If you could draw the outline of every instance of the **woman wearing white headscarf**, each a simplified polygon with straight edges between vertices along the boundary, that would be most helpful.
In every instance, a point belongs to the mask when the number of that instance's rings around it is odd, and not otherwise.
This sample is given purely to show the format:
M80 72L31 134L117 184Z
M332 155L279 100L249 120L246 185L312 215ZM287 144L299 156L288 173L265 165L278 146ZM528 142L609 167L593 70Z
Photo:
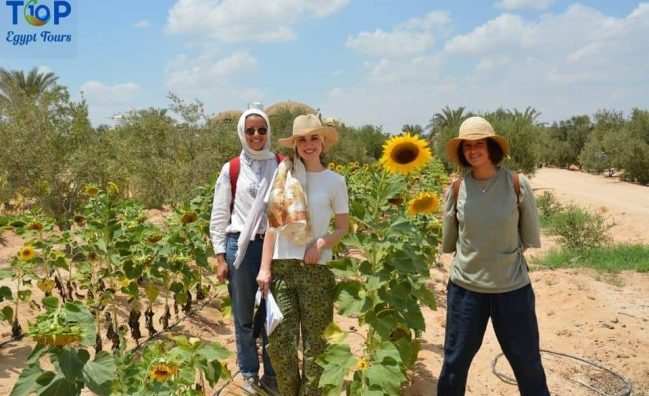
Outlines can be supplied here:
M253 334L255 295L258 288L256 278L260 268L263 238L267 221L262 210L251 210L259 207L277 167L279 157L270 150L270 125L268 117L263 111L256 109L249 109L242 114L238 123L237 130L243 149L238 157L224 164L216 183L210 225L210 233L217 261L217 276L220 281L229 280L228 288L232 304L232 312L234 319L238 366L244 379L244 389L253 392L259 382L259 361L255 338ZM262 328L264 373L260 383L264 388L276 389L275 373L266 352L267 336Z

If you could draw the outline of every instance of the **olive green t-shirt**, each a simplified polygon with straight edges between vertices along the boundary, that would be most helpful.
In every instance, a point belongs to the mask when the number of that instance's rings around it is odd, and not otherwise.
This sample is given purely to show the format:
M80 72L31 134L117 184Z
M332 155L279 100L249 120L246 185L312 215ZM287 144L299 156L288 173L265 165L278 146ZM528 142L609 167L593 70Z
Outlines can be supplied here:
M487 293L501 293L515 290L526 285L530 282L525 258L522 251L529 247L540 247L540 230L539 219L534 195L527 178L520 174L520 196L518 204L511 171L500 167L495 176L487 180L475 180L469 172L464 178L459 188L456 211L452 188L448 191L445 204L443 224L442 252L447 253L455 252L451 268L450 280L457 285L472 291ZM457 221L453 220L457 214Z

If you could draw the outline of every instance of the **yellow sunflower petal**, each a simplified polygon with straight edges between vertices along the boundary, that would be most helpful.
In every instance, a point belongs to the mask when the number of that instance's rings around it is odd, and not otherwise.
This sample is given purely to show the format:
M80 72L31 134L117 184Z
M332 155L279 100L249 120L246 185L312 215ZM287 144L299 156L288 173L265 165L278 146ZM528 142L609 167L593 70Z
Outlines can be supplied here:
M436 212L439 206L439 200L438 196L434 193L430 192L420 192L417 196L409 201L408 206L408 214L411 216L415 216L423 214L432 214Z
M386 141L383 147L383 154L380 160L385 169L392 173L406 174L419 169L426 165L432 157L431 151L427 142L416 135L412 135L406 133L401 136L396 136L391 138Z

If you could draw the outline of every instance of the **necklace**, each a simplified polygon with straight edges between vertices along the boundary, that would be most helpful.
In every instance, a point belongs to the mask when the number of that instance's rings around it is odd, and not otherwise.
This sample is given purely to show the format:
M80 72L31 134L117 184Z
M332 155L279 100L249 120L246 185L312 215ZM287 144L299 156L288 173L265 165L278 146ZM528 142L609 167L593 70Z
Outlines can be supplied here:
M482 181L476 180L476 181L481 192L484 193L490 189L495 182L496 180L496 176L493 177L486 181Z

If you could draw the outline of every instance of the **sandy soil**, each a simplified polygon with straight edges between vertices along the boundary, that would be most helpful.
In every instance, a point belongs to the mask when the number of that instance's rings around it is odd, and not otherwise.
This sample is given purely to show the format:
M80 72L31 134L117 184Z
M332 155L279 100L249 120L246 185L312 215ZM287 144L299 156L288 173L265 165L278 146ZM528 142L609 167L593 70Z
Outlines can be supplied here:
M583 359L618 373L633 385L633 395L649 395L649 287L649 274L626 272L618 274L604 274L586 270L544 270L531 273L536 295L542 349ZM550 189L565 202L571 200L594 209L605 208L606 212L617 224L613 230L616 240L622 242L649 243L649 188L620 182L616 179L589 175L564 170L544 168L531 180L535 190ZM441 367L445 319L445 287L450 257L444 254L432 269L430 286L438 298L439 310L423 309L428 330L421 336L422 350L411 374L412 381L404 387L403 395L435 395L436 381ZM570 357L544 352L543 359L551 392L557 395L615 395L625 385L606 371ZM493 330L488 327L484 342L470 369L467 395L513 395L518 393L516 387L503 381L492 372L492 362L500 352ZM178 331L208 340L216 340L229 347L234 347L234 337L231 320L222 318L216 307L210 305L178 326ZM0 352L0 394L8 394L31 349L29 340L11 343ZM11 233L4 233L10 245L0 249L0 266L4 266L23 242ZM224 388L221 394L238 395L243 393L236 385L241 377L236 375L234 383ZM512 377L511 371L503 358L496 365L496 372ZM348 329L356 324L353 319L337 318L342 327ZM11 330L4 324L0 324L0 341L6 339ZM361 347L361 338L352 335L349 339L355 351ZM233 354L228 366L237 371ZM552 245L552 240L544 238L545 245ZM529 253L541 254L545 248Z

